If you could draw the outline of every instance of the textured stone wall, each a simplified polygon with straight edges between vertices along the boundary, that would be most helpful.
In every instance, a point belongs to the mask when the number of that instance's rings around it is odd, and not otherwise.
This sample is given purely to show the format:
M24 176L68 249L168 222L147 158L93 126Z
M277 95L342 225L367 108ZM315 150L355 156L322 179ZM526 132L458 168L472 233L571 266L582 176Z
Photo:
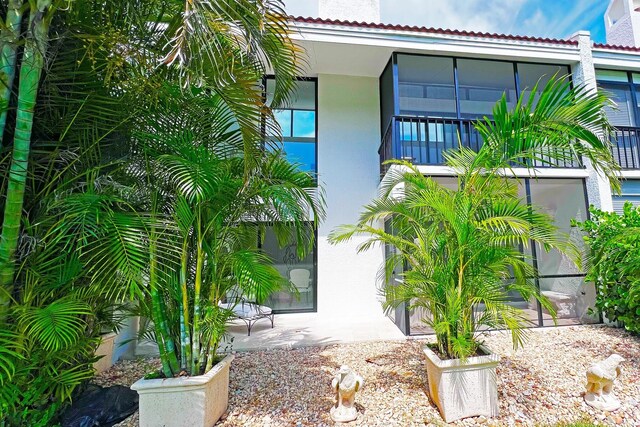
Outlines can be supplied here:
M583 31L576 34L573 38L577 40L580 53L580 61L572 66L573 79L576 84L583 84L593 91L597 90L596 78L591 47L592 43L589 32ZM610 183L608 178L597 173L589 161L585 159L585 167L589 174L586 180L586 184L589 203L606 211L613 211L613 206Z
M612 26L606 29L606 40L608 44L627 46L636 46L636 41L634 35L634 29L632 23L633 22L631 16L625 16L618 21Z
M627 46L640 46L640 12L636 12L633 0L620 0L616 4L612 1L605 15L605 20L606 40L608 44Z

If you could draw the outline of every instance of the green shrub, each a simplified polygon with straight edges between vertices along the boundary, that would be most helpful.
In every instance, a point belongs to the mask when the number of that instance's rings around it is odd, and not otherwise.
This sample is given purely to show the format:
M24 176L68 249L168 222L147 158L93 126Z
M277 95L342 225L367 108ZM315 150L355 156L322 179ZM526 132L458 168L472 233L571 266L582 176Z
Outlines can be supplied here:
M575 224L587 233L585 240L590 250L587 259L589 268L587 279L595 283L597 291L596 306L609 320L621 322L627 330L636 333L640 332L640 208L634 208L631 203L627 202L624 207L622 215L607 212L591 207L591 220Z

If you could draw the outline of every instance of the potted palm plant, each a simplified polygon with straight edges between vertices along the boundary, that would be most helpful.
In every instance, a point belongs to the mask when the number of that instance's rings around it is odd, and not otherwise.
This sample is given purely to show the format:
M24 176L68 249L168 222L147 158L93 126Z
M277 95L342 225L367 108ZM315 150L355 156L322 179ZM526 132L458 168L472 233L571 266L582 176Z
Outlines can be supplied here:
M140 394L140 425L212 426L226 410L228 398L229 367L234 356L218 354L229 321L233 316L233 304L226 301L228 295L247 296L260 305L273 293L290 285L257 246L266 224L273 228L281 243L296 243L300 257L313 247L314 234L306 232L310 224L324 215L315 177L287 161L282 152L261 150L249 160L242 153L240 130L224 111L224 103L217 95L198 92L190 96L182 93L176 100L156 109L152 114L163 118L137 134L135 151L141 154L127 169L137 182L136 187L143 200L148 200L149 211L143 217L147 230L142 240L148 259L138 314L151 319L152 329L149 334L157 343L163 369L153 378L141 379L131 387ZM189 122L191 113L200 116L201 111L210 111L210 121L199 129ZM236 155L220 155L232 151L236 146Z
M540 93L535 86L529 99L521 99L512 111L508 110L505 97L494 108L492 120L485 118L474 125L485 143L478 152L465 148L446 153L446 165L457 173L457 189L451 189L424 175L411 164L395 161L382 183L380 196L366 207L357 224L339 227L330 236L333 244L348 240L357 234L371 237L358 248L365 251L377 243L393 245L396 249L383 266L387 284L383 288L385 310L407 303L409 309L421 308L426 315L422 320L435 332L436 344L425 348L430 395L446 422L472 416L495 416L498 412L496 373L499 358L481 345L482 332L491 329L506 329L511 332L514 348L521 346L526 338L528 319L521 310L508 304L510 294L517 293L527 300L536 299L553 315L554 309L533 282L536 272L522 249L536 243L547 250L554 248L578 262L579 250L555 227L553 218L520 198L514 167L524 168L532 177L535 173L534 165L554 165L559 162L580 161L583 156L591 161L599 172L611 175L616 167L611 157L607 138L609 125L601 109L608 101L605 95L590 93L582 87L572 89L567 78L553 78ZM393 233L376 227L383 220L389 220ZM391 281L397 265L404 265L406 271Z

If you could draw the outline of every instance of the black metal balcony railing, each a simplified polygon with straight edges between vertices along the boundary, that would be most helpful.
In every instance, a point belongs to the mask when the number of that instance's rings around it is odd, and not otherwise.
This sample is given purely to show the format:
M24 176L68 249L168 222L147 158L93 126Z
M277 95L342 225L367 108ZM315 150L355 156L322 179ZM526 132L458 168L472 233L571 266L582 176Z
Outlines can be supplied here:
M456 149L462 146L478 151L484 142L474 126L474 120L465 119L393 116L383 137L379 150L382 176L386 173L388 166L381 164L387 160L394 159L406 160L416 165L444 165L443 153L448 150ZM568 159L555 160L555 167L574 168L582 167L582 163ZM549 163L539 160L534 162L534 167L550 167ZM634 134L637 142L640 134ZM544 155L539 157L544 160Z
M612 153L614 158L622 169L640 169L640 128L634 127L629 127L617 126L612 136Z

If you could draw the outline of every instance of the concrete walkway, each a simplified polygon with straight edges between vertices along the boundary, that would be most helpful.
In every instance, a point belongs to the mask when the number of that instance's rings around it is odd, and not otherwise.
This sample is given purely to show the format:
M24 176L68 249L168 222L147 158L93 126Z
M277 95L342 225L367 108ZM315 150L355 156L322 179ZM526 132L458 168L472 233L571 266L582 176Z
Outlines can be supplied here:
M232 350L241 351L280 348L291 348L309 346L324 346L334 344L370 341L393 340L402 340L407 339L390 319L382 315L371 316L335 317L320 316L316 313L301 313L297 314L284 314L276 315L273 330L269 321L265 319L259 321L252 327L251 336L247 336L247 329L244 323L236 320L229 327L229 331L234 338Z

